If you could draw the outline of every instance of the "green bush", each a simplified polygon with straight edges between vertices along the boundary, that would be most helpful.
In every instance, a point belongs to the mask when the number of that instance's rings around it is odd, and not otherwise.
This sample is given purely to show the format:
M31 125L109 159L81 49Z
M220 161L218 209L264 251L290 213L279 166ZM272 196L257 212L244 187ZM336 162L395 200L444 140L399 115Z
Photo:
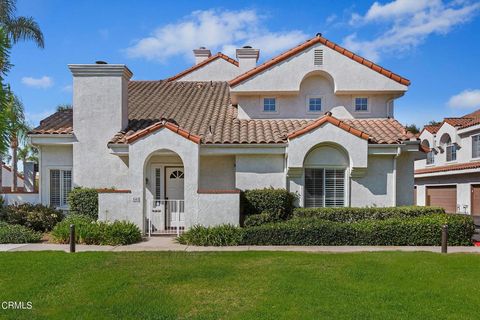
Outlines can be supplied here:
M96 220L98 219L98 194L97 190L91 188L87 188L77 187L72 190L68 195L67 201L68 203L70 213L76 215L83 215L88 216Z
M261 189L247 190L242 193L242 206L244 213L246 216L264 213L265 212L275 215L280 219L284 220L290 217L294 208L294 204L297 199L297 195L284 189L264 188L266 189Z
M247 216L244 222L244 226L247 227L252 226L256 226L264 224L282 221L283 220L278 217L278 215L270 213L271 212L264 212L260 214L256 214Z
M232 246L239 245L242 239L243 229L235 226L226 224L227 225L212 226L214 227L195 226L190 229L178 237L177 240L179 243L188 245L207 246Z
M474 225L471 217L462 215L433 214L424 216L403 218L390 218L383 220L364 220L351 223L330 221L314 218L293 219L289 221L245 228L243 233L242 244L249 245L399 245L440 245L442 224L447 223L449 227L449 245L472 245L471 239L474 232Z
M64 214L60 211L53 208L47 207L40 204L32 204L27 203L23 204L6 206L0 209L0 220L12 224L22 225L35 231L46 232L50 231L54 226L64 218Z
M79 215L71 215L59 223L58 223L52 231L52 235L55 241L61 243L69 243L70 227L71 223L75 225L75 231L76 243L82 244L103 245L125 245L140 242L142 238L140 229L133 223L125 221L118 221L110 222L96 221L89 216Z
M0 222L0 244L11 243L25 243L38 242L41 240L42 234L39 232L34 231L26 227L20 225L16 225L10 224L4 222Z
M338 222L356 222L364 220L383 220L391 218L406 218L445 213L445 209L438 207L406 206L402 206L398 207L381 207L359 208L352 207L332 208L295 208L293 215L294 219L303 218L315 218Z

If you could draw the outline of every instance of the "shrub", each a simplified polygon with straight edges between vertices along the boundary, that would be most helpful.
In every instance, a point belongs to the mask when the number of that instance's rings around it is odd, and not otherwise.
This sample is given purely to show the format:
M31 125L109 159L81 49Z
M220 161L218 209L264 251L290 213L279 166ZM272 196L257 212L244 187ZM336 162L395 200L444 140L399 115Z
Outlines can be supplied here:
M243 229L235 226L226 224L227 225L212 226L214 227L195 226L190 229L178 237L177 241L182 244L202 246L232 246L239 245L242 239Z
M352 207L332 208L295 208L293 215L294 219L303 218L314 218L338 222L356 222L364 220L383 220L391 218L406 218L445 213L445 209L437 207L405 206L398 207L381 207L359 208Z
M36 231L46 232L52 230L53 227L64 218L64 214L60 211L53 208L47 207L40 204L32 204L27 203L23 204L6 206L0 209L0 220L8 223L22 225Z
M0 222L0 244L9 243L25 243L38 242L41 240L42 234L39 232L34 231L26 227L20 225L16 225L10 224L4 222Z
M268 223L277 222L281 221L281 220L278 215L270 213L271 212L264 212L260 214L256 214L247 216L244 222L244 226L247 227L252 226L256 226Z
M96 221L89 216L79 215L70 215L53 229L52 234L55 241L61 243L69 243L70 225L75 223L75 233L76 243L83 244L108 245L123 245L135 243L141 241L142 238L140 229L133 223L125 221L118 221L110 222Z
M98 192L94 189L77 187L72 190L68 195L67 201L69 206L69 210L71 214L88 216L96 220L98 219Z
M316 218L293 219L289 221L245 228L243 233L242 244L249 245L441 245L441 228L444 223L449 224L449 245L471 245L471 238L474 232L474 225L471 217L462 215L432 214L424 216L403 218L390 218L383 220L365 220L347 223L324 220Z
M296 194L289 192L284 189L264 188L266 189L262 189L248 190L242 193L242 205L245 215L249 215L260 214L266 212L275 215L280 219L287 219L291 216L294 206L294 204L297 198Z

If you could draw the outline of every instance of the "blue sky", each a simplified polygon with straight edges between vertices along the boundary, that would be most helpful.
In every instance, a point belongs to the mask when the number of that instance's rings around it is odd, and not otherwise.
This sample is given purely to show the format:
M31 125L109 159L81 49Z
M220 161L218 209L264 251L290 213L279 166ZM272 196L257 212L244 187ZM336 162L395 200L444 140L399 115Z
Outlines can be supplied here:
M372 2L338 1L173 1L85 1L19 0L17 15L32 15L41 26L45 37L45 49L37 49L33 43L18 43L12 50L13 68L7 80L25 104L28 119L33 124L52 113L59 104L70 103L72 99L71 87L72 79L67 67L68 63L92 63L97 60L127 64L134 74L134 79L162 79L175 74L194 63L191 49L205 44L215 52L221 50L231 55L235 48L249 43L261 50L261 62L321 32L327 38L350 49L411 80L409 91L396 102L395 116L403 123L415 123L420 126L433 119L466 114L480 107L480 2L464 0L445 1L435 0L404 0Z

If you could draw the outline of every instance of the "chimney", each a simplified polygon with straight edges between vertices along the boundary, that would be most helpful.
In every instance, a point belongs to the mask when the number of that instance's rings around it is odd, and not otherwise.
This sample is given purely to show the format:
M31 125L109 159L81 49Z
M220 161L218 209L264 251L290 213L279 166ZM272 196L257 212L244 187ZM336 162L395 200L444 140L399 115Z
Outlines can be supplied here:
M207 59L211 56L211 52L210 50L205 48L206 47L201 47L197 49L195 49L193 50L195 58L195 64L198 64L203 61Z
M236 56L239 63L240 73L244 73L253 68L255 68L259 57L259 49L254 49L250 46L245 46L236 50Z

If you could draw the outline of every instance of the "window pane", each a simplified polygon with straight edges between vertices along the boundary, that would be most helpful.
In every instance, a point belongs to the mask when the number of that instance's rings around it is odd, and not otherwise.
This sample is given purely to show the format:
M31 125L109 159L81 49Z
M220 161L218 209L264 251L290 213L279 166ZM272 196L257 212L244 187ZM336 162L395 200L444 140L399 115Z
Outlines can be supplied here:
M60 206L61 199L60 194L60 170L50 170L50 205L53 206Z
M455 161L456 159L456 146L454 145L448 145L446 149L446 161Z
M472 136L472 158L476 158L480 157L480 135L475 135L477 136Z
M355 98L355 111L367 111L368 109L368 98L362 97L364 98Z
M61 204L62 206L66 206L67 204L67 197L69 193L71 190L71 184L72 186L71 179L71 171L62 171L63 175L62 191Z
M340 207L344 205L344 170L330 169L325 171L325 207Z
M161 188L160 190L161 184L161 170L160 168L156 168L155 171L155 200L157 200L161 199Z
M274 98L264 98L264 111L267 112L275 112L276 110L276 99Z
M434 162L434 153L435 152L431 151L427 153L427 164L433 164Z
M345 169L327 169L305 168L305 207L340 207L344 206L345 194Z
M309 98L309 111L314 112L321 111L321 98Z
M307 168L305 171L305 207L323 207L324 205L323 200L324 202L324 190L323 179L324 169L311 169Z

